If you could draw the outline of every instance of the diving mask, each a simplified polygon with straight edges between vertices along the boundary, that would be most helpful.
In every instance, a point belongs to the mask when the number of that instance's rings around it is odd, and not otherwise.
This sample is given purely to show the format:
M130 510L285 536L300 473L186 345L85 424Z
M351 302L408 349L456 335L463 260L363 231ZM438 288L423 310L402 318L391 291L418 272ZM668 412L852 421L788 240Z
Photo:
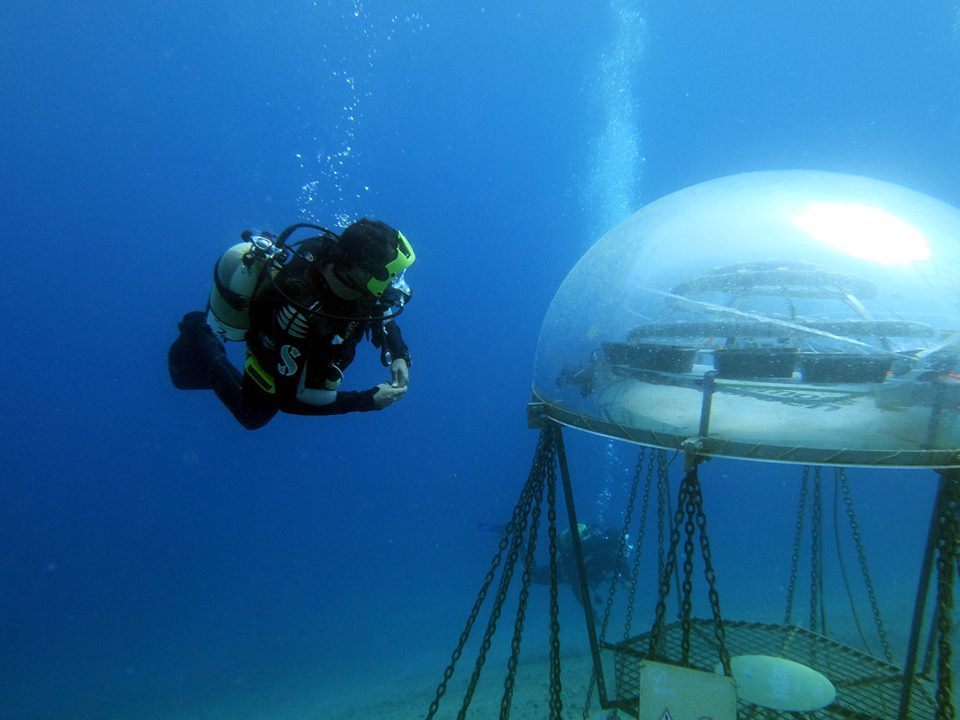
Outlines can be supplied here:
M416 256L410 243L401 231L397 231L396 257L385 266L386 277L382 279L376 276L371 277L366 284L367 290L374 296L379 298L384 295L388 287L392 287L397 280L401 278L405 270L415 262ZM408 295L409 299L409 288L407 287Z

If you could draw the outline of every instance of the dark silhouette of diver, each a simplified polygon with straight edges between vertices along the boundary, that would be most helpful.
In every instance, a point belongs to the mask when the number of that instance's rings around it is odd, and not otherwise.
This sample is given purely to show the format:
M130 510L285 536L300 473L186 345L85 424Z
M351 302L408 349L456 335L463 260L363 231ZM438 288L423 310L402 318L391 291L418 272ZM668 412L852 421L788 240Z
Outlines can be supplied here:
M604 601L596 593L600 586L609 581L616 575L621 575L627 572L626 558L620 555L620 544L621 532L619 528L594 526L578 522L578 530L580 538L587 584L593 593L593 602L598 604ZM558 583L569 585L578 603L583 605L580 587L579 574L570 529L565 529L557 535L557 561ZM531 580L538 584L550 584L550 567L547 563L534 567ZM492 534L503 534L506 526L482 524L477 529Z
M593 602L599 604L603 602L597 591L601 585L609 581L616 575L624 574L627 570L625 558L619 555L620 529L601 527L578 523L585 573L588 586L593 594ZM578 569L570 529L560 532L557 538L557 548L558 582L569 584L578 603L583 605ZM550 568L548 564L534 568L532 579L536 584L550 584Z

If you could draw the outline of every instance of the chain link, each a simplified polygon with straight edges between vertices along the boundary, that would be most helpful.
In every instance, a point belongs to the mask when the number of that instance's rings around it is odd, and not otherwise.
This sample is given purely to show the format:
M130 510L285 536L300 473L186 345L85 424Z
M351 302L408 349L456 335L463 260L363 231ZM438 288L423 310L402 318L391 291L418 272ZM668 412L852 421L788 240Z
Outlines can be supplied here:
M546 428L541 433L532 467L504 533L499 542L498 549L492 560L463 630L429 708L425 720L431 720L438 711L440 702L445 693L474 626L509 544L510 548L504 574L509 567L511 573L519 552L518 540L522 539L532 498L536 492L537 487L542 487L546 467L554 465L556 450ZM502 579L491 617L493 627L502 607L506 589ZM465 699L457 717L464 717L473 692L472 687ZM485 649L477 661L476 676L484 663ZM488 635L492 637L492 632L488 626ZM472 683L475 688L475 678Z
M936 565L937 569L936 619L938 642L937 686L936 691L937 709L936 720L954 720L955 714L952 697L952 617L958 538L960 530L957 480L951 476L944 480L944 492L938 514L937 553Z
M619 538L617 553L617 565L612 575L608 589L608 593L600 628L599 638L602 642L605 638L618 585L620 581L620 569L627 556L627 542L638 490L644 466L645 448L641 447L635 468L625 508L622 527Z
M725 641L725 633L722 620L719 596L716 580L716 573L712 561L712 556L706 526L706 515L703 509L703 501L701 487L698 479L696 479L693 494L697 525L699 532L701 551L703 559L705 576L708 588L708 594L714 626L714 631L718 646L722 665L727 676L732 676L729 653Z
M546 478L548 501L548 532L550 543L549 547L551 579L550 584L550 666L549 694L550 720L561 720L563 707L561 694L562 690L560 659L559 632L558 581L556 487L557 483L555 463L551 462L547 469ZM552 432L557 434L561 432L559 427L553 427ZM571 528L571 532L576 532L577 528Z
M463 720L479 681L480 675L498 623L521 548L530 512L532 500L536 488L535 484L534 491L526 495L523 500L520 521L512 539L507 561L504 566L497 592L475 665L465 695L463 704L458 715L458 720ZM538 483L543 483L542 467Z
M680 538L680 530L683 523L683 514L686 506L687 484L685 480L680 487L678 502L671 528L669 546L659 578L658 596L653 629L651 633L648 654L650 658L662 657L665 649L665 625L666 601L669 594L672 577L676 563L676 553Z
M683 579L680 598L681 650L681 664L689 665L690 659L692 623L692 583L695 549L693 537L699 531L699 542L716 637L722 665L726 674L731 674L730 657L726 646L715 573L707 531L703 500L697 469L693 468L682 480L671 533L670 546L659 581L659 590L654 625L650 638L648 657L664 657L666 600L670 590L671 579L677 560L677 552L682 525L685 537L684 548Z
M509 717L515 683L526 610L532 578L543 494L543 485L541 482L534 490L531 521L526 546L521 583L520 597L515 617L514 631L511 641L511 653L507 665L507 674L504 681L504 691L501 701L500 717L504 720Z
M653 481L653 473L655 464L661 464L663 457L663 453L658 451L652 454L647 465L647 471L645 481L645 486L638 526L638 535L633 549L634 553L631 570L623 639L628 639L632 631L633 613L639 580L640 566L648 514Z
M669 476L664 451L658 451L657 483L658 497L658 577L663 577L664 573L667 532L665 526L668 517L669 499Z
M843 467L837 469L837 475L856 549L858 561L865 584L872 612L882 647L884 657L889 663L893 663L892 654L881 615L877 598L868 565L860 531L854 508L853 501L845 470Z
M633 548L633 556L628 585L624 639L629 638L639 570L639 559L641 555L655 464L656 453L652 452L647 463L646 447L641 446L635 467L633 479L626 507L618 552L619 564L625 563L627 556L627 540L640 481L646 467L645 485L638 528L638 536ZM604 612L600 628L600 639L602 644L609 626L620 572L618 567L610 584ZM582 713L583 720L588 720L594 689L596 685L596 672L593 668L588 686Z
M597 678L595 669L592 670L585 697L581 715L582 720L589 720L590 716L590 710L592 703L593 694L596 687L596 682Z
M787 598L784 620L784 625L789 626L792 620L792 612L796 588L800 557L802 533L807 500L809 480L809 466L803 466L801 492L799 501L791 559L791 565L788 585Z
M683 481L688 486L686 502L684 508L686 519L684 526L685 535L682 591L680 601L680 618L682 633L681 638L681 664L689 666L692 605L692 583L693 573L695 521L696 505L695 494L697 490L696 470L692 470Z
M821 623L822 617L821 595L822 583L822 541L821 537L822 523L822 496L821 469L818 465L814 470L812 514L811 569L810 610L809 627L812 632L818 632L818 627L822 635L826 633L825 622Z

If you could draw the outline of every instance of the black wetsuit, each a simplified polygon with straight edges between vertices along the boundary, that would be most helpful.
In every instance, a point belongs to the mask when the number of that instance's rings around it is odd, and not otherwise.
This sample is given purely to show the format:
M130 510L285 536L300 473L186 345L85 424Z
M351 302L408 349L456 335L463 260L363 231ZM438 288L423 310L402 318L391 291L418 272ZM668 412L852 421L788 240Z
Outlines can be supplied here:
M261 428L278 412L305 415L326 415L375 410L376 386L362 391L330 390L330 402L323 404L306 403L296 397L302 381L304 388L320 390L333 388L353 359L359 342L366 337L381 351L381 362L386 366L399 357L410 363L409 352L395 320L381 318L390 311L370 295L355 301L344 301L330 290L320 271L325 262L326 241L320 237L304 240L295 256L273 282L263 279L251 301L250 326L246 338L249 356L245 372L241 373L230 363L222 349L210 361L210 386L238 421L247 429Z

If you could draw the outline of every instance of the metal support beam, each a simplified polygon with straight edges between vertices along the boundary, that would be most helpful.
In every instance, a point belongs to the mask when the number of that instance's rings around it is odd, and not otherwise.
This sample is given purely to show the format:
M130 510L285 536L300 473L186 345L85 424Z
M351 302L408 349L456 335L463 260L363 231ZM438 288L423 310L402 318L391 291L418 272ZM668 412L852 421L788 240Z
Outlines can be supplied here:
M578 570L579 584L590 646L593 659L599 699L602 708L607 709L613 706L609 703L600 653L600 646L586 573L572 487L562 435L562 427L555 423L554 428L558 462L563 486L573 550Z

